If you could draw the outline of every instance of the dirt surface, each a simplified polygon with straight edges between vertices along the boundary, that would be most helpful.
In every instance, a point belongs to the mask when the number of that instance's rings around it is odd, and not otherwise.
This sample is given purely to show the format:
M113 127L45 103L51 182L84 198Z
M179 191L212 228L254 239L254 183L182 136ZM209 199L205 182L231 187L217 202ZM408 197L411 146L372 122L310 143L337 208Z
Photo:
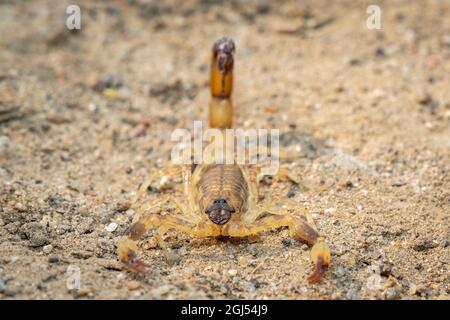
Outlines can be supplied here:
M82 11L81 31L69 32L65 26L65 1L3 1L0 5L0 269L0 299L145 299L208 298L337 299L448 299L450 291L450 89L450 1L376 1L382 12L382 30L367 30L367 6L375 1L231 1L224 5L212 0L163 1L77 1ZM307 245L289 238L288 230L281 228L263 233L260 238L224 241L194 238L171 231L166 238L173 254L169 264L151 235L140 242L146 260L154 267L151 275L137 276L121 270L115 253L117 240L132 220L133 208L128 208L129 201L150 172L167 164L172 146L169 135L175 128L192 126L193 119L207 119L209 66L212 43L222 35L229 35L236 41L235 82L235 126L246 128L278 128L282 133L281 144L290 149L300 145L304 156L285 164L309 183L310 189L283 182L274 192L293 199L310 211L320 231L328 238L332 252L332 267L321 283L309 286L306 279L312 269ZM80 270L81 288L69 290L75 271ZM263 187L267 198L271 196L269 180Z

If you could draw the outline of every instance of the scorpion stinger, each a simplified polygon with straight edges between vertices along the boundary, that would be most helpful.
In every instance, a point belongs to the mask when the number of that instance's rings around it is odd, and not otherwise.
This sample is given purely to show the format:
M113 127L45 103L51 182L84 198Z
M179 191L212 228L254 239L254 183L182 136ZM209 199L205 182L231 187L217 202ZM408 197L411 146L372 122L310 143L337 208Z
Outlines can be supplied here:
M222 37L214 43L212 51L211 74L210 84L211 98L209 109L209 124L211 128L218 128L223 129L232 127L233 108L231 98L233 83L233 75L234 59L235 45L232 39L227 37Z

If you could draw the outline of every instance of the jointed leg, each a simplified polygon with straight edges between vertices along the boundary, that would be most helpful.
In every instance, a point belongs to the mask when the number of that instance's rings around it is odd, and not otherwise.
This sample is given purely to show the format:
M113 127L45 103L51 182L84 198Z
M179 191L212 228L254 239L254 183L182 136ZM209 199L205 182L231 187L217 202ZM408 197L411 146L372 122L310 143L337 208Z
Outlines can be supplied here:
M169 186L170 179L181 178L181 172L186 169L185 166L179 165L172 165L152 173L140 186L133 200L132 199L132 204L139 202L143 195L146 194L151 185L155 185L157 180L159 180L160 185L156 185L156 188L161 192L165 191L164 181L160 181L165 177L168 179L167 183Z
M158 228L157 235L159 244L164 250L166 247L161 237L170 229L174 229L195 236L202 237L215 236L219 235L218 230L214 229L215 226L192 223L173 215L167 215L163 216L155 213L146 214L133 224L126 230L124 236L118 241L118 255L119 259L124 265L128 269L135 272L145 273L148 269L149 266L142 261L138 254L138 247L136 241L153 228Z
M272 214L271 215L263 217L256 221L251 225L244 226L242 225L231 225L229 230L230 236L242 237L256 234L270 228L286 226L288 227L292 237L300 239L312 245L311 253L311 258L315 266L313 273L309 276L308 281L311 283L315 283L319 281L330 263L330 251L325 241L324 237L320 236L315 227L308 223L305 219L287 214L282 215Z
M312 183L309 181L301 178L301 177L294 173L289 169L284 167L280 167L276 175L274 175L274 181L271 186L272 189L276 189L277 185L279 185L281 181L288 181L294 184L301 186L304 190L308 190L312 188ZM258 182L261 182L263 180L264 176L265 175L261 174L258 177Z

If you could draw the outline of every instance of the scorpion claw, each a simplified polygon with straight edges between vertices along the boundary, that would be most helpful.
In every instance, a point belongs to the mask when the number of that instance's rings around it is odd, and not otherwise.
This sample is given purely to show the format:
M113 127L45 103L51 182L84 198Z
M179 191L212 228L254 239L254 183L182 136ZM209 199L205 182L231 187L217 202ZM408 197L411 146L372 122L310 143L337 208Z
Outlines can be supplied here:
M136 252L130 249L127 254L127 258L126 259L122 259L121 261L127 269L128 269L133 272L141 274L147 274L149 271L150 266L141 259L136 253Z
M317 283L321 279L328 267L330 263L330 251L326 243L323 238L319 238L319 240L312 248L311 253L312 261L316 264L313 273L308 277L308 281L310 284Z
M322 257L319 257L317 260L313 273L308 277L308 282L311 284L317 283L320 280L327 269L328 268L328 264L325 264Z

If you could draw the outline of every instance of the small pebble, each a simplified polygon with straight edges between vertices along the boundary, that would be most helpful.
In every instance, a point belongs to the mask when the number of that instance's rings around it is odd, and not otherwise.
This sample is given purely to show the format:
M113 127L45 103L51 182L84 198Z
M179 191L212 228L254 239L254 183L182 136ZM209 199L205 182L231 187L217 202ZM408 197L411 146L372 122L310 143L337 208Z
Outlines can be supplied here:
M153 290L152 289L152 294L159 296L164 296L168 294L171 290L170 286L168 285L163 285L159 287Z
M90 259L88 258L92 257L92 253L88 251L84 250L82 250L78 251L72 252L72 256L78 259Z
M172 188L173 186L172 182L170 180L167 176L163 176L160 180L157 186L157 190L161 192Z
M426 123L425 121L425 128L429 129L431 130L435 128L435 124L431 122L427 121Z
M296 193L294 190L290 189L287 193L287 197L290 198L291 198L295 197Z
M67 232L70 232L72 229L70 225L62 224L58 226L58 232L59 234L63 234Z
M410 284L409 291L407 292L411 295L415 295L417 292L417 286L414 284Z
M233 269L230 269L228 272L229 275L232 276L236 276L237 274L237 270Z
M94 294L95 290L94 288L83 288L79 289L74 292L74 296L77 298L89 296L92 296Z
M128 210L131 206L131 203L129 202L121 202L117 204L116 209L116 210L120 212L124 212Z
M289 247L293 244L293 240L288 238L283 238L282 241L283 246L285 247Z
M104 228L109 232L113 232L117 229L118 225L117 223L113 222L109 224Z
M21 203L16 203L14 207L14 208L20 212L24 212L26 211L26 207Z
M413 250L417 251L418 252L424 252L437 247L440 244L433 241L426 239L420 241L414 245L413 246Z
M169 265L175 265L180 263L181 259L180 255L174 250L169 250L166 254L166 259Z
M247 258L243 256L242 255L239 259L239 265L241 268L245 268L248 264Z
M123 82L122 78L119 74L115 74L111 73L112 74L106 74L101 77L98 81L95 86L95 89L102 91L106 89L112 89L110 88L116 89L120 88L123 84Z
M54 255L50 255L48 258L48 262L51 263L57 263L61 260L60 259L58 256Z
M45 228L39 223L37 222L31 222L24 225L23 229L27 238L29 241L29 246L34 247L40 247L45 245L49 243L49 238Z
M339 184L340 187L343 188L353 188L354 186L353 182L348 180L342 180Z
M70 154L67 152L62 152L60 156L60 158L62 161L66 161L64 162L70 161L71 157L70 159Z
M346 275L344 274L346 273L345 268L341 265L340 265L336 267L333 272L336 277L339 278L341 278Z
M96 104L92 103L91 103L89 104L88 105L88 110L92 112L97 112L98 110L98 108Z
M126 286L129 291L133 291L139 289L141 286L139 282L137 281L131 280L133 281L128 281L126 282Z
M43 252L46 254L48 254L53 250L53 246L51 245L45 245L43 248Z
M60 114L54 113L49 113L46 118L46 120L52 123L57 124L63 124L69 122L69 119L68 119L64 116Z
M400 293L398 289L393 287L394 288L389 288L386 290L385 297L388 300L394 300L399 298L400 297Z
M362 60L361 62L361 59L356 58L352 58L348 60L349 65L357 65L361 64Z
M384 57L385 55L385 53L384 48L380 47L378 47L375 51L375 55L378 57Z
M251 256L257 257L259 253L259 250L257 245L252 244L252 246L251 244L248 248L250 252L253 255Z

